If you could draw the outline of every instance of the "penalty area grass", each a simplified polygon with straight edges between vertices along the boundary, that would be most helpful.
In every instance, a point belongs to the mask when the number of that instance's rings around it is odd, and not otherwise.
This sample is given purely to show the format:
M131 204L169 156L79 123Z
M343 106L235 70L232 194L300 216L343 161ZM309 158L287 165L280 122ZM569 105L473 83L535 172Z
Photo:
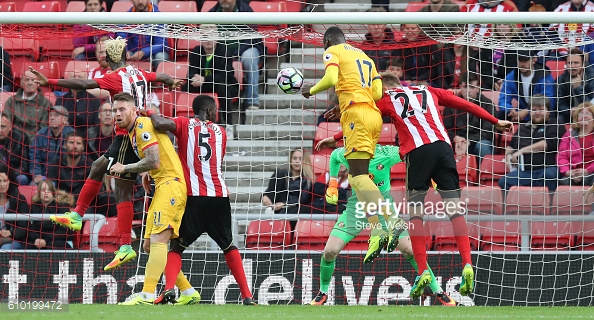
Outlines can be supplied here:
M344 320L351 319L362 320L369 319L373 320L382 319L472 319L594 319L592 309L587 307L448 307L434 306L430 307L408 306L322 306L296 305L247 306L239 305L214 305L204 304L189 306L126 306L99 304L86 305L80 304L70 304L67 311L56 312L40 311L8 311L4 307L0 313L0 319L22 319L93 320L134 319L176 320L187 319L230 320L266 319L277 320L293 319L330 320Z

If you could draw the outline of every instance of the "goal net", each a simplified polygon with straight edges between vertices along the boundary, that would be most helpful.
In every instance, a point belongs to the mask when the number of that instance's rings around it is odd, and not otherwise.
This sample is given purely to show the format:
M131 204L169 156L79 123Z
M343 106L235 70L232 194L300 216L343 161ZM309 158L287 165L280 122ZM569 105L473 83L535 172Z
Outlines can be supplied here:
M105 152L112 141L114 124L109 97L99 92L38 85L27 70L30 66L52 79L90 79L110 71L97 40L128 34L130 65L185 80L181 88L173 91L157 83L151 84L149 106L164 116L193 116L192 99L201 94L213 95L218 105L217 121L229 136L223 170L231 196L233 242L240 251L249 288L258 304L308 304L319 290L321 253L351 191L347 181L341 180L338 207L325 202L331 149L314 150L315 143L342 130L338 122L327 122L321 115L333 105L327 91L305 100L300 94L286 95L276 87L277 71L290 66L302 71L306 83L316 83L323 77L323 33L330 26L322 15L317 23L253 26L196 24L172 23L159 25L133 24L50 25L0 24L2 55L0 104L3 116L0 132L0 202L2 233L0 240L0 299L59 299L73 303L117 303L142 290L148 255L141 250L145 216L152 198L137 180L132 198L135 213L132 242L139 259L111 272L102 271L121 244L113 180L108 177L86 213L82 231L72 232L50 224L48 215L72 210L93 162ZM468 113L440 105L440 111L455 154L476 275L475 292L464 298L458 292L462 267L454 235L439 193L431 187L425 200L425 226L429 264L436 277L436 285L462 305L591 305L592 296L594 225L590 203L581 198L593 179L594 80L591 29L588 23L521 24L483 21L479 24L439 24L428 14L415 23L362 24L345 22L339 25L350 44L365 51L380 71L392 71L404 86L428 85L450 91L481 106L496 117L514 122L513 132L501 133ZM361 230L337 257L326 304L373 305L437 304L434 298L410 300L409 293L416 274L405 252L382 253L372 264L363 264L370 230ZM242 296L221 248L205 233L183 253L182 270L201 295L203 303L241 303ZM390 192L406 221L405 163L397 164L390 169ZM379 144L396 146L402 141L389 119L385 117ZM56 202L44 199L46 193L52 193ZM144 51L135 46L151 43Z

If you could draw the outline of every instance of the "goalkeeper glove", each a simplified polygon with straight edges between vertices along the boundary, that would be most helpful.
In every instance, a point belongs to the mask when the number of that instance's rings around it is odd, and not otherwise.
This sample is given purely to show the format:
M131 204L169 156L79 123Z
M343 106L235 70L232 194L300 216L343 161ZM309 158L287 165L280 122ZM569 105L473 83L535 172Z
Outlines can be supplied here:
M329 182L328 187L326 191L326 200L328 204L336 205L338 201L338 183L336 179L335 178L331 178Z

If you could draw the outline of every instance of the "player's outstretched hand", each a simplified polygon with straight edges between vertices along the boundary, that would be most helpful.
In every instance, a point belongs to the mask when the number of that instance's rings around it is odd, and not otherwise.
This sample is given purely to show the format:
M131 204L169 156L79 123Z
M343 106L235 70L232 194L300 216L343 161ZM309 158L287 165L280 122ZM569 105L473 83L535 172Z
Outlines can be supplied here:
M48 79L47 77L31 67L30 65L29 67L29 71L33 73L37 78L37 80L36 82L40 84L42 86L44 86L48 84Z
M496 129L503 132L507 131L511 131L513 126L512 122L504 120L499 120L497 124L494 125Z
M178 79L174 79L172 84L169 86L169 90L172 90L180 88L184 81L185 80Z
M147 194L150 194L152 190L151 185L151 178L149 173L147 172L143 172L145 173L140 173L142 184L142 185L144 189Z
M584 192L583 197L585 203L589 202L588 201L588 197L589 199L590 195L594 194L594 185L592 186L591 186L588 190Z
M308 99L312 96L310 92L311 87L313 87L313 85L311 84L303 84L301 90L303 97L304 97Z
M341 115L340 111L340 107L337 105L334 106L334 107L324 113L324 118L328 120L339 120Z
M331 178L329 182L327 190L325 195L327 203L332 205L336 205L338 201L338 183L336 179L335 178Z
M318 142L319 143L315 146L315 150L318 151L319 151L324 148L332 148L336 147L336 145L337 141L331 136L332 137L328 137Z

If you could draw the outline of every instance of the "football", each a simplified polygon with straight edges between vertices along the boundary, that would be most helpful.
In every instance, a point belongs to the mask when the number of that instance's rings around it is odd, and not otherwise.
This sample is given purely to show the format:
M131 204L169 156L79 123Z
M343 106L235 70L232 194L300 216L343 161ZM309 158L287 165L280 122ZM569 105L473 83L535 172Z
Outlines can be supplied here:
M279 71L277 78L277 84L280 90L287 94L293 94L298 92L301 88L303 84L303 76L301 72L297 69L292 67L288 67Z

